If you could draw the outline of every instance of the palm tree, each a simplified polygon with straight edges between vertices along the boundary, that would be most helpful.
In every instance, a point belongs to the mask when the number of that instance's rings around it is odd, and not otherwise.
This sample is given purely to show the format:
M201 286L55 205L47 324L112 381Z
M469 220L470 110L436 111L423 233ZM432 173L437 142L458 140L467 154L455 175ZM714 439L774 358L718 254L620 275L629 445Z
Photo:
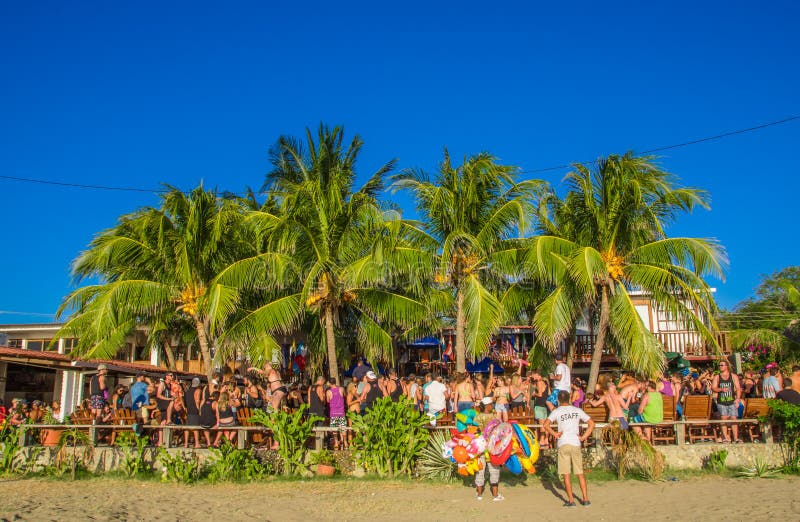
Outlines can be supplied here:
M524 236L534 209L532 205L537 192L544 183L537 180L515 182L516 167L499 165L493 156L483 152L466 158L461 166L453 166L449 153L445 150L443 159L433 180L423 171L408 171L394 177L394 190L409 190L414 194L418 210L434 245L434 283L453 295L456 339L456 371L464 372L467 353L473 356L485 351L491 336L499 327L503 316L503 308L497 295L518 271L516 256L525 242Z
M235 261L252 253L252 248L239 231L243 211L237 203L219 198L215 192L206 190L201 185L188 194L171 187L162 195L160 208L146 208L121 218L118 225L99 234L73 264L73 275L78 282L91 277L99 277L100 283L77 289L66 298L59 310L59 316L71 310L75 312L60 330L58 336L75 336L79 338L76 354L86 357L112 358L137 325L147 326L152 340L160 337L165 347L170 347L164 340L181 331L180 325L189 322L194 330L208 378L211 379L213 366L211 350L224 322L234 311L240 296L236 289L222 284L217 280L218 273Z
M405 290L415 288L412 281L413 267L419 264L421 249L409 247L421 235L415 233L413 224L403 221L394 212L383 212L375 197L383 186L383 177L393 168L394 162L385 163L357 190L355 164L363 143L357 135L345 145L343 128L320 125L316 137L307 128L305 145L291 137L281 137L272 152L273 171L268 174L264 189L268 190L274 204L269 209L253 210L246 219L265 247L261 258L234 263L220 276L220 281L239 288L259 288L264 300L243 313L226 334L226 339L236 339L250 346L277 347L275 341L262 333L290 332L313 317L317 326L309 332L309 349L326 354L330 376L339 381L338 360L344 351L337 352L343 337L337 334L346 325L352 330L361 348L369 358L393 358L391 327L407 329L426 316L426 307ZM269 258L270 268L256 273L253 268Z
M533 322L536 332L552 349L572 332L578 318L585 314L598 326L587 389L593 390L597 379L602 355L608 344L615 349L623 366L652 377L663 369L664 357L661 345L646 327L635 309L629 292L634 289L644 290L658 306L668 312L680 323L693 327L710 343L717 345L712 333L714 304L710 289L703 277L709 274L721 278L727 260L723 248L713 239L667 237L665 227L681 214L699 206L708 209L707 196L702 190L677 187L674 178L653 163L654 157L637 157L630 153L600 159L589 167L577 163L566 178L569 190L564 200L552 193L542 199L539 221L542 235L534 238L526 257L526 269L552 290L537 309Z

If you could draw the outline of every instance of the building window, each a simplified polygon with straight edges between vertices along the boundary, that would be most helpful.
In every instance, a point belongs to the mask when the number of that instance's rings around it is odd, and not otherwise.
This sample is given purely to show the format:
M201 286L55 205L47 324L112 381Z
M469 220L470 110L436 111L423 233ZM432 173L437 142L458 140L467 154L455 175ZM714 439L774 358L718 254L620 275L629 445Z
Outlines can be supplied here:
M31 351L44 351L48 349L52 339L28 339L27 342L27 349Z
M63 341L64 349L64 353L70 353L73 349L77 347L78 343L78 339L76 338L64 338Z
M8 347L11 348L16 348L21 349L22 347L22 339L9 339L8 342Z

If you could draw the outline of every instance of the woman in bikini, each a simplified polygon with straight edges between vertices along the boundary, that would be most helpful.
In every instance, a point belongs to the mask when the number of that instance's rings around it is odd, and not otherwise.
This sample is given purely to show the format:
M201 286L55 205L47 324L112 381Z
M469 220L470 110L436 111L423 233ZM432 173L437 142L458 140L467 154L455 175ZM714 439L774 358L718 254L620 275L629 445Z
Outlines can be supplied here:
M508 422L508 414L509 408L510 392L507 380L503 377L497 377L497 384L493 390L493 394L495 402L495 406L494 408L498 419L499 419L503 422Z
M271 410L275 412L280 410L281 402L288 393L288 390L282 381L280 373L269 363L265 363L264 370L252 367L247 370L250 371L254 371L264 376L267 382L271 395L270 400Z
M465 372L458 375L456 382L454 397L454 401L456 405L456 411L460 412L465 410L474 408L475 398L474 400L473 389L470 377L468 373Z

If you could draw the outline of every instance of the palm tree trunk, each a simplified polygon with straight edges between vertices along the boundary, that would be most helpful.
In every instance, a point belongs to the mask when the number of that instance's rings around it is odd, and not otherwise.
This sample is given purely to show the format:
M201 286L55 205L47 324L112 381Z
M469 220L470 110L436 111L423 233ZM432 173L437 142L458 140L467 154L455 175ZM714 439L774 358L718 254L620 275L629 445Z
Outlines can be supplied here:
M326 343L328 355L329 375L334 378L338 386L340 381L339 376L338 363L336 353L335 341L334 322L333 312L330 307L326 307L324 318L324 326L326 334Z
M198 342L208 381L210 384L213 378L213 366L205 323L201 318L195 316L195 324L198 336Z
M162 344L167 359L168 369L172 371L177 371L177 365L175 352L168 339L165 338Z
M456 359L456 372L461 373L466 371L466 353L465 334L466 320L463 307L463 292L459 289L457 292L457 296L456 339L455 355Z
M577 344L576 333L576 329L574 325L569 336L567 340L567 350L566 363L568 367L572 370L574 362Z
M596 340L594 344L589 376L586 392L594 394L596 385L598 379L601 361L607 334L609 328L610 314L610 307L608 286L604 284L601 288L601 294L600 315Z

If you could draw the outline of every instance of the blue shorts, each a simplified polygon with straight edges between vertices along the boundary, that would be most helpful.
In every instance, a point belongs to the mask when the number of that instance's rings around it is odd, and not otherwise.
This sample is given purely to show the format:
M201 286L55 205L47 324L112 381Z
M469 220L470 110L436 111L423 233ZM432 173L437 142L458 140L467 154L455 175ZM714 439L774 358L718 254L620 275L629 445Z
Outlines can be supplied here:
M458 401L457 406L457 411L459 412L470 409L474 408L474 403L469 401Z
M560 390L556 389L555 388L547 398L546 401L552 404L557 407L559 405L558 400L558 394Z

